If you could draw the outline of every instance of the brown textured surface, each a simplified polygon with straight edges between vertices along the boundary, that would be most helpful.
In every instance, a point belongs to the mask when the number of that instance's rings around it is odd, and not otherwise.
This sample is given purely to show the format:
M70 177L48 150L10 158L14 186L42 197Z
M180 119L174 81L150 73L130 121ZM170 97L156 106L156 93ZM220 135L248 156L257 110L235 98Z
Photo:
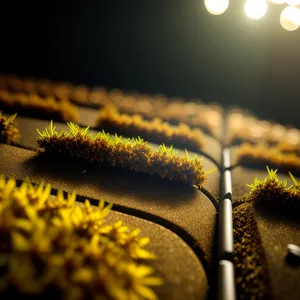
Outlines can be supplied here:
M38 139L39 135L36 129L38 128L41 131L43 131L45 127L48 127L50 123L49 121L40 120L22 117L17 117L17 127L19 128L21 137L19 144L24 147L28 149L37 149L38 145L37 146L36 140ZM219 185L220 173L217 168L214 172L207 175L208 180L207 181L204 188L217 200L219 197ZM212 161L204 156L203 159L204 170L212 170L218 167L212 162ZM64 123L54 122L55 126L57 127L57 131L64 130L69 132L69 127ZM185 156L185 152L182 150L178 150L178 155ZM158 149L158 145L154 144L150 144L154 149ZM91 133L95 134L99 131L90 130ZM194 154L193 152L188 152L191 158ZM202 156L198 154L199 158Z
M268 270L268 275L269 279L265 279L265 284L270 284L270 289L272 293L271 299L300 299L300 290L299 286L300 280L300 268L290 266L286 263L285 259L287 252L287 246L290 242L300 246L300 222L290 220L282 215L276 215L272 212L267 211L266 208L259 206L254 211L254 217L257 230L257 235L259 235L264 254L265 260ZM248 183L252 183L256 177L262 180L269 177L267 171L262 169L247 168L243 166L238 166L232 169L233 197L234 202L242 199L245 194L249 193L250 188L245 185ZM237 212L242 209L246 204L240 204L234 211L234 228L240 227L241 220L236 220L240 216ZM287 180L289 185L293 184L288 174L278 173L279 180ZM237 147L232 147L231 158L232 163L236 164L236 151ZM262 298L267 299L270 295L264 293ZM300 181L299 176L296 180Z
M285 262L285 258L287 253L287 244L292 243L300 246L300 222L287 219L284 215L276 215L272 212L267 211L265 207L259 206L254 209L254 227L256 227L256 234L251 234L259 236L260 243L263 250L266 265L268 269L268 277L265 277L265 285L270 284L270 288L272 292L271 299L300 299L300 287L299 289L300 267L296 268L292 267ZM246 183L253 183L255 177L262 180L268 176L267 171L251 169L239 166L232 170L233 194L233 202L238 201L251 190L246 185ZM242 212L247 204L240 204L234 211L234 227L237 231L242 227L241 225L245 217ZM279 180L288 180L289 184L292 184L291 179L287 175L278 173ZM267 293L263 293L263 299L267 299L271 296ZM253 256L258 252L253 248ZM253 242L251 246L258 244ZM243 231L247 233L247 228ZM249 282L247 286L252 286Z
M234 260L237 290L238 299L270 299L271 293L268 270L267 264L263 247L262 246L256 222L253 213L253 206L248 203L244 203L233 210L234 240L234 247L235 251L234 256Z
M292 244L300 245L300 219L297 221L292 221L287 219L280 215L276 215L268 211L262 207L255 209L255 217L268 265L270 279L272 290L272 299L278 299L300 300L300 267L294 267L288 264L285 260L287 252L287 245L291 243Z
M47 159L37 159L35 152L6 145L0 145L0 173L21 180L27 177L33 182L39 182L43 180L51 184L54 188L69 191L75 190L81 196L97 200L101 198L119 205L120 209L147 218L149 217L180 234L195 244L195 248L199 249L200 255L205 263L211 260L216 212L212 204L205 195L194 188L179 183L163 180L150 176L113 168L109 168L99 165L95 166L81 165L77 162L54 161Z
M95 109L86 107L78 107L79 113L79 124L83 126L88 126L95 127L96 125L96 121L99 111L99 109Z
M157 255L157 260L150 262L157 272L158 276L164 279L165 283L160 287L154 288L160 300L161 299L170 299L174 300L191 299L205 299L208 291L208 286L205 272L200 262L190 247L176 235L168 229L154 223L122 213L112 211L105 219L115 221L121 219L130 228L140 228L143 236L147 236L150 237L150 242L147 248Z

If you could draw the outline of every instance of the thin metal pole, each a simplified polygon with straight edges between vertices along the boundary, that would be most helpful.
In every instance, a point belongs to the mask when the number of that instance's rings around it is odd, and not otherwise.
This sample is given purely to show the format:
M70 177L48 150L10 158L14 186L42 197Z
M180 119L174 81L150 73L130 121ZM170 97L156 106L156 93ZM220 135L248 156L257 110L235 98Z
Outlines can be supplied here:
M235 279L234 270L234 266L232 262L227 260L222 260L219 262L218 269L218 287L217 296L218 300L235 300L236 298Z
M230 167L231 164L230 159L230 152L228 148L224 148L222 155L222 164L223 168L222 173L222 181L221 194L219 206L218 231L218 258L219 262L218 267L218 282L217 289L218 287L217 298L219 300L235 300L236 298L235 278L233 261L233 253L234 249L233 240L233 230L232 207L232 187Z

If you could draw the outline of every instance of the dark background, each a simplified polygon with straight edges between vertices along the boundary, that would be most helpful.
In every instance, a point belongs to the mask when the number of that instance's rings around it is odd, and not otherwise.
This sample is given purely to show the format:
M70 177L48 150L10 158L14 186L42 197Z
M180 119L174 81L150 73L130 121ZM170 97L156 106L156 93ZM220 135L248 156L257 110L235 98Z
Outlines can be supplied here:
M0 72L15 73L22 76L33 76L93 85L101 85L151 93L163 93L169 96L180 96L187 99L196 97L208 102L218 102L225 106L234 105L249 108L261 117L300 127L299 111L300 79L300 30L289 32L282 29L279 23L279 18L281 6L270 5L268 13L263 19L256 21L248 19L243 12L243 1L235 1L224 15L212 16L206 10L202 0L122 0L118 1L82 0L65 1L19 1L0 2L1 17L0 24L1 51Z

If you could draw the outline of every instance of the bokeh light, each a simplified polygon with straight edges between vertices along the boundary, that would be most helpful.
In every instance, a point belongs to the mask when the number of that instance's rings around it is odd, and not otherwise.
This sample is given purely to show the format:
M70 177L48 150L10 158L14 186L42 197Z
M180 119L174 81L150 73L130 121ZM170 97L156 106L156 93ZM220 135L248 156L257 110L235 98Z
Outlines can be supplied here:
M300 0L286 0L285 2L289 5L293 6L300 5Z
M244 11L247 17L251 19L260 19L267 13L268 9L268 5L281 5L285 7L281 13L280 18L280 23L282 27L288 31L293 31L297 30L300 26L300 0L244 0ZM204 0L205 6L208 12L214 15L220 15L224 13L228 9L229 5L229 0Z
M264 0L247 0L244 7L245 12L248 17L254 19L259 19L263 17L266 14L268 6L267 2Z
M224 13L227 9L229 5L229 0L205 0L205 6L208 12L214 15L219 15Z
M278 4L278 5L286 3L286 0L270 0L268 1L274 4Z
M288 31L293 31L297 30L300 26L300 9L296 7L293 6L289 6L284 9L283 10L280 16L280 23L283 28Z

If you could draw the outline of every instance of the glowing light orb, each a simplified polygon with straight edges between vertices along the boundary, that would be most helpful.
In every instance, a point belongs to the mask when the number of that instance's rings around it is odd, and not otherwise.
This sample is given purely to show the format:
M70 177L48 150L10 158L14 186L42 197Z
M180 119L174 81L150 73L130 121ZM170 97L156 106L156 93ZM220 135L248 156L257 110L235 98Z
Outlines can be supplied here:
M279 4L277 5L282 4L283 4L287 1L285 0L270 0L268 1L274 4Z
M300 26L300 9L293 6L288 6L290 7L286 7L282 12L280 16L280 23L283 28L288 31L293 31L297 30Z
M205 6L208 12L214 15L220 15L224 13L227 9L229 5L229 0L205 0Z
M300 0L287 0L285 1L288 5L295 6L300 4Z
M252 19L259 19L263 17L266 14L268 6L267 2L264 0L247 0L244 7L244 10L247 16Z

